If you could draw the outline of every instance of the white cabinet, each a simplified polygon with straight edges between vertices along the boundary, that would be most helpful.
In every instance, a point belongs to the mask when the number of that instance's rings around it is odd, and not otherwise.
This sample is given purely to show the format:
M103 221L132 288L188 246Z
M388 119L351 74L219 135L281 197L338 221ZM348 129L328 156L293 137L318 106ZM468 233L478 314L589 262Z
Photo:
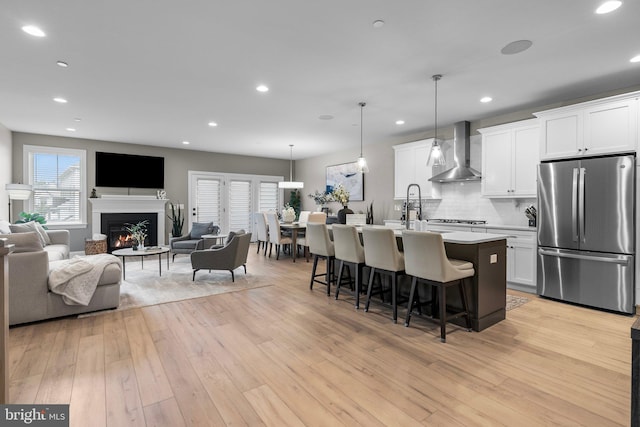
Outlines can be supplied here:
M477 130L482 134L482 171L481 194L486 197L505 198L515 198L536 197L537 192L536 187L537 166L539 157L539 127L537 119L532 119Z
M507 288L534 293L536 292L536 253L537 247L535 231L517 231L504 229L492 229L488 232L508 235L507 242Z
M541 112L535 113L540 119L541 138L540 143L540 159L545 160L582 156L586 156L635 151L637 146L638 138L638 99L640 92L630 93Z
M393 146L395 157L394 182L394 199L406 199L408 186L415 183L419 185L421 194L423 199L440 199L440 183L433 183L428 180L432 175L432 168L426 165L428 154L434 139L427 139ZM418 188L412 187L410 193L410 198L418 198Z

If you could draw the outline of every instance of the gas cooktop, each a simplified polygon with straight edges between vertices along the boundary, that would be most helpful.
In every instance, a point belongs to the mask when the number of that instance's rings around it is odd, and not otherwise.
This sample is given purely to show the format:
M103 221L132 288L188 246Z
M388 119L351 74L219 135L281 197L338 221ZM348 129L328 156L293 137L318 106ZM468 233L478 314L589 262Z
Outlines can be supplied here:
M465 224L476 225L486 224L486 220L478 220L456 219L428 219L428 222L437 223L461 224Z

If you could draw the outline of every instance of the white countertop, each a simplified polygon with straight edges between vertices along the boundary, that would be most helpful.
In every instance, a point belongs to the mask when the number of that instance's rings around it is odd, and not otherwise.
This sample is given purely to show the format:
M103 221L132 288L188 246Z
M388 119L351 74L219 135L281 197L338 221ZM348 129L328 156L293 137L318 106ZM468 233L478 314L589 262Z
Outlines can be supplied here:
M441 232L444 242L448 243L469 244L475 244L501 240L506 240L509 236L504 234L484 233L478 233L463 231L459 232ZM370 225L366 227L381 228L392 228L396 237L401 237L404 228L396 228L377 225ZM357 226L356 228L358 232L362 232L362 226Z
M492 229L511 230L522 231L526 231L536 233L538 228L534 227L530 227L526 225L517 225L495 224L474 224L452 223L441 223L433 222L429 225L436 226L443 226L455 228L458 227L462 228L487 229L487 230ZM384 220L389 224L395 224L399 225L403 227L400 220Z

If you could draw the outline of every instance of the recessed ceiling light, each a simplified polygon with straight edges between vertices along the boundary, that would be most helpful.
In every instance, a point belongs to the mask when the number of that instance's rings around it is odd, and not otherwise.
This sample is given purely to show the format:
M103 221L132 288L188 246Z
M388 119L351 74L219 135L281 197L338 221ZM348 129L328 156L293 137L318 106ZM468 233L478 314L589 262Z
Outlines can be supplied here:
M189 141L182 141L182 144L187 145L191 144L190 143Z
M382 20L375 20L372 25L373 25L374 28L380 28L384 26L385 24L386 23Z
M321 120L331 120L335 117L332 115L328 114L324 114L317 117Z
M28 34L37 37L45 37L46 35L43 30L42 31L39 27L32 25L27 25L22 27L22 30Z
M603 3L597 8L595 13L600 14L604 14L609 13L617 9L622 5L622 1L618 0L609 0L611 1L606 1Z
M69 102L64 98L60 97L57 97L53 98L54 101L58 103L65 103Z
M215 122L212 121L208 123L208 126L212 127L216 127L219 125Z
M484 96L486 97L482 97L480 100L481 103L488 103L492 101L493 100L491 97L487 96Z
M75 122L79 122L83 119L80 118L77 118L77 117L73 119Z
M630 59L630 62L635 63L640 62L640 55L636 55L636 56Z
M532 46L532 41L528 40L520 40L509 43L501 49L501 53L505 55L510 55L519 53L524 51L528 49Z
M68 63L67 63L63 61L57 61L56 64L61 67L63 68L67 68L68 67Z
M260 92L268 92L269 90L270 89L266 86L264 85L260 85L256 87L256 90Z
M77 130L74 128L69 127L65 129L70 132L74 132Z
M404 125L405 123L405 121L403 120L398 120L394 123L397 125Z

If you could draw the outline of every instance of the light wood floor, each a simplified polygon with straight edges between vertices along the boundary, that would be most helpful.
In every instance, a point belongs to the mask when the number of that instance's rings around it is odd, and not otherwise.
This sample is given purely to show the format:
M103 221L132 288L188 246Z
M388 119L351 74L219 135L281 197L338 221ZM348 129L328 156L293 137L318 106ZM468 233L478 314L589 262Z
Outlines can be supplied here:
M629 425L630 404L630 328L633 318L580 308L533 297L530 302L507 313L506 320L480 333L471 333L449 324L446 345L439 342L439 327L426 319L414 318L410 328L391 323L389 309L374 305L369 313L354 310L351 300L327 298L323 286L307 289L311 263L255 256L253 244L248 265L250 280L260 280L273 286L79 319L72 318L13 328L10 333L12 403L70 403L71 426L240 426L357 426L497 426L579 425L592 426ZM239 269L238 280L246 280Z

